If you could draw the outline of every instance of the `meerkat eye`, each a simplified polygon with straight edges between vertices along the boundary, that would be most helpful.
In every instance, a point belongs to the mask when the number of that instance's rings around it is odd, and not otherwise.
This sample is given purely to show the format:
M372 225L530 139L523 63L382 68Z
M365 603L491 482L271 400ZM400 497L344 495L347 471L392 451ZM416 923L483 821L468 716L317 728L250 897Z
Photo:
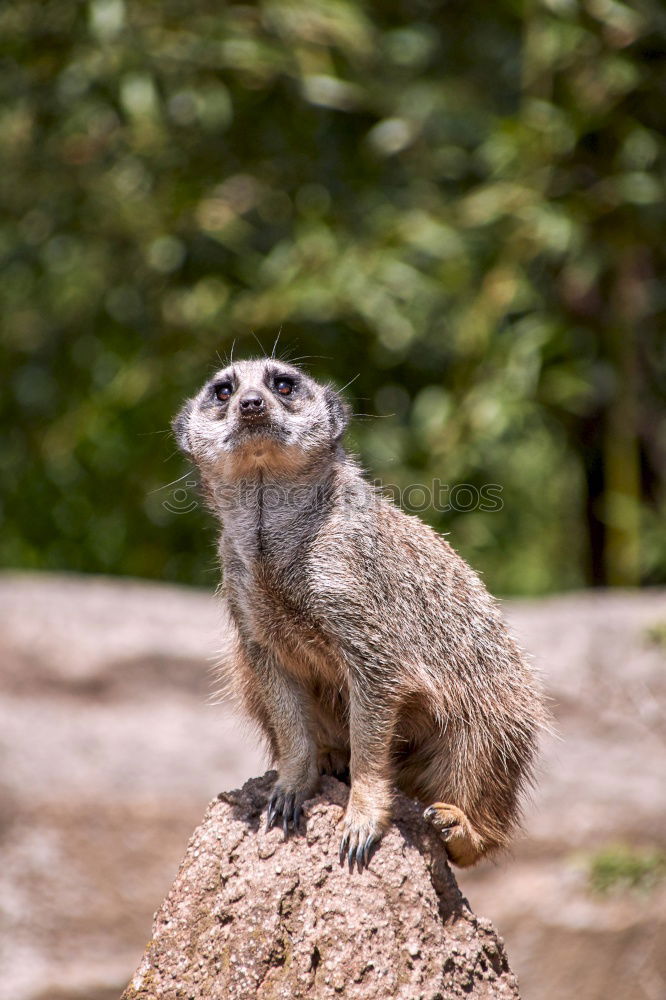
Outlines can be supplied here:
M218 400L222 402L228 401L233 392L233 385L227 380L216 385L214 389L215 395Z
M280 395L287 396L293 392L295 381L291 378L282 376L274 378L274 388Z

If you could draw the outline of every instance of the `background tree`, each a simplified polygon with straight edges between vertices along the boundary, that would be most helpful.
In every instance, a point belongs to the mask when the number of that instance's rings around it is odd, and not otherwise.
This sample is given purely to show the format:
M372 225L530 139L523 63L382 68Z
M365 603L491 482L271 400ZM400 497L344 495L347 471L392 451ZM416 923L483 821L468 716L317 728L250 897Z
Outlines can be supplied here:
M276 336L317 375L348 386L360 416L351 438L369 470L387 483L500 484L503 508L424 512L500 592L535 593L592 583L629 584L666 581L663 258L666 91L664 8L654 0L628 5L610 0L468 3L273 0L255 4L130 0L21 0L0 10L3 151L0 300L2 321L4 530L0 553L6 565L133 574L210 583L216 571L212 542L194 498L185 469L167 429L170 416L235 340L237 355L270 349Z

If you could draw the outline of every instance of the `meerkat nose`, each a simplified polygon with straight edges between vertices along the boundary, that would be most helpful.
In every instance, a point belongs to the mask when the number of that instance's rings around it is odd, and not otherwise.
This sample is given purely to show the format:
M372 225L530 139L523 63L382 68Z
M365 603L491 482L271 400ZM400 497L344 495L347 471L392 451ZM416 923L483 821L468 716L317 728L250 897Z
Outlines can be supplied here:
M263 413L266 408L266 404L262 395L257 392L250 392L243 396L239 403L239 408L242 415L255 416Z

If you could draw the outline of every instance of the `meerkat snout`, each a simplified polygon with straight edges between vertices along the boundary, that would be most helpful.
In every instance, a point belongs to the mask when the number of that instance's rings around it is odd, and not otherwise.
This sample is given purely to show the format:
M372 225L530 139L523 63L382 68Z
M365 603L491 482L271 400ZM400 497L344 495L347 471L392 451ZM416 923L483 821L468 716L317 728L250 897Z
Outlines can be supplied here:
M240 418L244 420L248 420L265 419L267 411L266 401L261 393L255 390L242 396L239 401L238 406Z

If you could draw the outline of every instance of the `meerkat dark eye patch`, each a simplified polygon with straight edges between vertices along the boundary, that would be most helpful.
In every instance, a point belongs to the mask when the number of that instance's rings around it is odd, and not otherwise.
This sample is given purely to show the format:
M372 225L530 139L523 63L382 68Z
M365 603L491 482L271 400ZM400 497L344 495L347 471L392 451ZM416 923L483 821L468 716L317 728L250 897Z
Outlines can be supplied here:
M234 389L233 385L230 381L226 380L216 384L213 388L215 397L221 402L227 402L233 393Z
M273 388L282 396L288 396L292 394L295 388L296 383L295 379L289 376L276 376L273 380Z

